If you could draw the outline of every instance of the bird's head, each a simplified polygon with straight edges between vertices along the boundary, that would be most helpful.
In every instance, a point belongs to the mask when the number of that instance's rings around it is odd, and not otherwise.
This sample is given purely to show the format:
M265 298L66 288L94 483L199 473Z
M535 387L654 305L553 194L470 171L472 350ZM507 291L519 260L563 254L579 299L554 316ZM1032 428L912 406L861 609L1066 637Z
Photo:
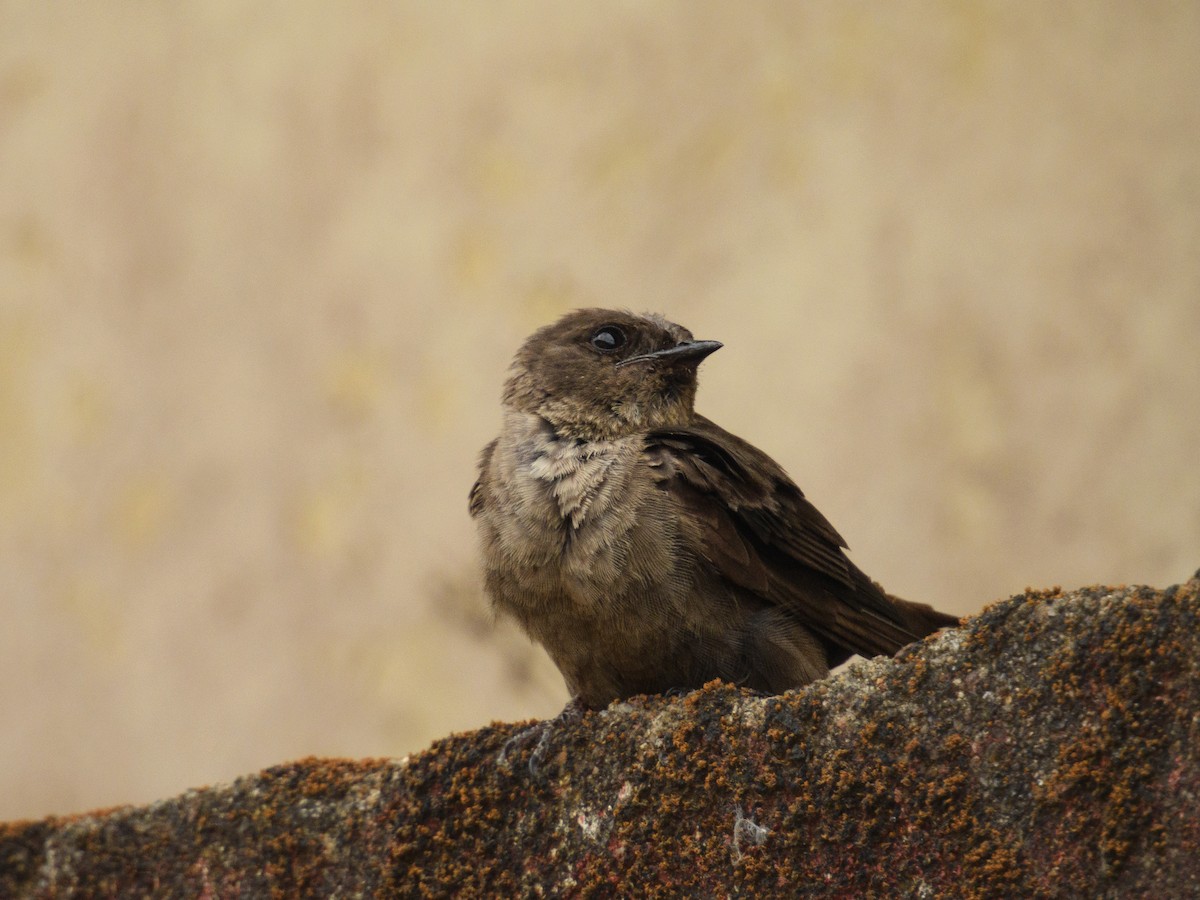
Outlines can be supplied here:
M723 345L715 341L696 341L688 330L656 315L599 309L582 309L570 313L531 335L515 356L502 398L506 406L543 417L564 437L588 439L612 439L659 427L688 424L693 417L698 363Z

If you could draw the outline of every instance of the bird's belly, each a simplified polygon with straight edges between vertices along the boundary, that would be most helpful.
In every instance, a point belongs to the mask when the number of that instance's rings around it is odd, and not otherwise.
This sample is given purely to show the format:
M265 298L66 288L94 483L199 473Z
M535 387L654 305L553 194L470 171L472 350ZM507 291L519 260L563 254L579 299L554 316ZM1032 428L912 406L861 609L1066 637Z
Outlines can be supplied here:
M605 621L585 614L549 616L539 622L535 636L545 648L562 674L570 692L592 708L603 707L614 700L637 694L660 693L671 689L691 687L703 682L704 660L698 655L699 645L677 616L639 617L626 627L611 620Z
M685 533L686 526L668 494L640 475L637 460L620 457L611 460L592 456L568 470L568 480L544 477L555 470L547 464L509 473L519 501L491 512L488 541L496 552L486 554L488 589L497 608L514 616L532 638L547 650L572 691L591 707L601 706L619 697L697 686L716 676L739 680L736 659L740 632L732 598L698 586L697 541Z
M495 531L501 550L501 564L489 568L489 581L502 580L503 592L518 606L536 607L539 611L602 623L623 614L628 607L659 603L678 591L676 574L685 560L680 559L677 526L666 509L654 507L640 498L609 510L599 511L577 525L552 516L531 516L505 524Z
M505 566L503 585L489 577L492 596L500 607L515 616L530 636L545 648L565 679L570 692L594 709L621 697L697 686L717 676L737 680L738 630L729 601L699 595L692 575L696 568L678 536L678 526L667 509L649 502L627 508L615 521L593 520L561 537L554 557L538 557L532 550L546 545L535 535L526 533L528 566Z
M528 596L512 598L515 603L542 606L547 604L572 607L577 615L590 614L600 619L616 613L612 604L635 583L645 593L658 593L681 564L678 517L665 494L645 475L640 459L640 442L616 441L579 446L565 442L540 440L512 455L522 461L506 474L512 501L494 510L490 518L488 543L500 552L489 555L489 576L509 581Z

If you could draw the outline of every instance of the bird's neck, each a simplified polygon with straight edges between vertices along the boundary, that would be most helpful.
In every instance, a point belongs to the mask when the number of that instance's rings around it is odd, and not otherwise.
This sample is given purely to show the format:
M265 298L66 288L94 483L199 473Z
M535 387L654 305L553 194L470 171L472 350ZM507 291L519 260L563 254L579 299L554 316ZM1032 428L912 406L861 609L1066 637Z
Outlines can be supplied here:
M512 408L512 412L534 416L544 422L558 439L585 442L618 440L638 436L659 428L681 427L690 423L696 416L691 408L677 403L652 405L617 402L603 409L580 408L577 404L548 398L531 411Z

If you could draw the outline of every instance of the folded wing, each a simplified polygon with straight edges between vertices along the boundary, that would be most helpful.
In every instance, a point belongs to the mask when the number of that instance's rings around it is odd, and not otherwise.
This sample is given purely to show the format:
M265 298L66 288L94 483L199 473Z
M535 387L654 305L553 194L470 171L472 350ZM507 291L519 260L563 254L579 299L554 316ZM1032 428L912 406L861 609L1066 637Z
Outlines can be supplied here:
M900 647L956 620L925 606L889 597L845 556L843 539L778 465L763 452L700 416L692 426L651 431L646 444L647 460L662 490L668 492L683 512L701 524L701 553L716 574L733 588L748 591L773 604L811 631L825 646L832 666L854 653L866 656L895 653Z

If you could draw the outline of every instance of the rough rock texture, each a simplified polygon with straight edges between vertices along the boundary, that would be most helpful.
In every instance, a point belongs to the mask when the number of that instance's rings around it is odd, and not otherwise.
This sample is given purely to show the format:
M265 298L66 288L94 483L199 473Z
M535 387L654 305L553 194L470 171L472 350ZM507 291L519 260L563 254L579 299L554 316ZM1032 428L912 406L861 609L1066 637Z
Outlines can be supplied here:
M1200 896L1200 601L1200 577L1170 589L1115 588L1030 592L996 604L963 626L890 659L868 660L807 689L768 699L715 684L685 697L646 698L539 727L499 725L448 738L408 760L305 760L156 804L0 827L0 897L171 895L216 897L401 895L764 896L896 897Z

